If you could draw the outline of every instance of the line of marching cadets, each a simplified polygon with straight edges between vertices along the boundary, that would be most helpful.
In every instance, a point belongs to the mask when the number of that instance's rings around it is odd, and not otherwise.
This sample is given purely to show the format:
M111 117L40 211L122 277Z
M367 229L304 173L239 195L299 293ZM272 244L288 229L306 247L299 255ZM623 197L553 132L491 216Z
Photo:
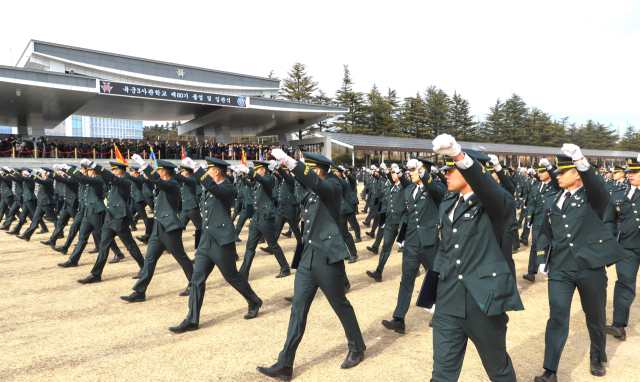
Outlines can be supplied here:
M366 249L380 255L375 270L366 274L379 283L395 242L402 253L402 275L395 310L383 327L404 335L406 328L405 318L421 264L427 272L417 303L430 311L433 330L433 381L457 381L461 370L469 338L474 344L491 381L516 381L516 372L506 349L507 312L525 309L518 293L513 253L531 241L527 280L534 283L537 272L547 276L550 313L546 328L543 373L533 381L546 382L555 381L563 348L568 337L571 302L576 288L580 295L590 340L590 373L595 376L605 376L606 334L625 341L640 259L640 217L636 190L640 183L640 157L627 159L627 167L601 173L584 158L578 145L565 144L553 164L543 158L535 169L512 169L500 163L497 157L462 148L453 137L445 134L434 138L433 150L445 160L440 170L436 158L413 158L405 164L365 168L363 197L368 215L364 223L375 242ZM159 159L155 169L136 154L131 157L137 166L111 161L109 170L86 158L78 168L63 163L37 170L1 167L1 212L6 218L0 229L28 241L40 225L41 233L48 232L44 219L56 227L44 244L66 255L77 235L79 239L68 260L58 265L64 268L77 266L91 235L96 244L97 260L88 277L77 281L84 284L99 282L110 252L114 251L113 264L125 257L113 240L118 236L139 267L132 295L120 297L127 302L143 302L159 258L166 250L180 263L189 284L180 296L189 296L189 313L182 323L168 330L179 333L198 329L207 278L217 265L224 279L245 298L249 307L245 319L257 318L262 301L248 283L251 266L259 244L266 241L261 250L274 255L280 268L276 278L288 277L296 269L290 319L285 345L274 366L257 368L260 373L285 381L292 380L295 353L305 331L307 314L319 287L344 326L349 351L341 368L352 368L364 360L365 345L355 312L346 296L350 286L344 264L358 261L355 243L361 242L355 168L336 165L322 155L305 153L304 160L295 160L278 148L271 151L277 162L254 161L252 169L207 156L204 165L186 157L180 167ZM607 267L616 264L613 324L606 326ZM190 259L184 251L182 234L189 221L195 225L195 260ZM250 219L248 238L241 268L236 267L238 234ZM277 241L281 237L295 237L297 244L291 265ZM135 238L148 246L144 257L132 235L141 219L146 233ZM63 246L56 246L69 220L73 219ZM19 234L28 217L32 221L27 230ZM153 210L153 217L147 217L146 208ZM34 192L36 182L40 185L37 197ZM290 232L282 232L286 222Z

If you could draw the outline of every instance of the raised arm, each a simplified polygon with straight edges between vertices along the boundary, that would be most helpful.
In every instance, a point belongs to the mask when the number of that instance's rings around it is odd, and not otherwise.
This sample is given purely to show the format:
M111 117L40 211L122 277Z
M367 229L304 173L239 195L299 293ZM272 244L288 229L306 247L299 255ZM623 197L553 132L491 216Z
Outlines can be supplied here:
M201 184L213 195L220 200L227 203L235 198L235 188L226 186L222 186L216 183L214 179L208 174L206 170L201 167L199 167L194 173L197 178L199 179Z
M268 178L260 176L252 167L247 175L248 177L253 179L258 182L263 186L265 191L269 197L270 198L272 198L273 184Z
M143 171L147 176L155 185L157 187L161 190L168 192L179 192L181 186L177 182L173 182L168 180L162 180L156 170L151 168L151 166L146 166Z

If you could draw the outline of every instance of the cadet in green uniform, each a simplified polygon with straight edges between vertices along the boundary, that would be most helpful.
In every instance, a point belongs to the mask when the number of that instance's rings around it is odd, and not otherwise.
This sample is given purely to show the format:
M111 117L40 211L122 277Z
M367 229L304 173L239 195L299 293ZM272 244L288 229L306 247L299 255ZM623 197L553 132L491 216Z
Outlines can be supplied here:
M239 171L236 170L235 166L229 167L233 170L234 176L234 182L233 184L236 190L236 197L234 205L234 210L232 218L232 222L235 222L236 217L238 216L243 209L244 200L243 183L239 175Z
M572 144L564 144L561 150L565 155L556 156L559 186L565 189L544 201L546 214L538 238L538 262L542 271L548 272L548 291L550 314L545 333L545 354L543 366L545 370L542 376L536 377L535 382L544 382L555 381L561 355L569 333L570 310L573 296L577 287L585 316L591 344L590 351L590 370L592 375L603 376L606 372L603 362L607 362L606 347L606 300L607 278L605 266L615 263L627 257L623 249L602 221L611 198L604 186L604 182L597 172L583 156L579 147ZM550 246L552 246L551 253L547 256ZM548 269L544 266L548 261Z
M18 222L12 231L8 231L7 234L15 235L19 235L21 229L25 222L27 217L33 220L36 210L36 203L37 199L35 193L35 182L32 178L38 173L28 168L21 168L20 171L14 171L12 175L14 182L22 183L22 200L21 213L19 216ZM49 232L43 220L40 220L41 230L38 234Z
M8 231L12 222L17 218L19 219L21 214L20 208L23 208L22 212L25 212L25 218L28 214L30 218L33 216L30 212L24 210L23 205L24 190L23 189L23 181L15 176L23 169L17 168L12 170L6 166L2 168L6 171L5 178L13 182L15 188L14 197L14 202L8 214L8 217L0 228L0 230ZM45 230L46 226L42 220L41 225L41 229ZM14 232L13 234L18 234Z
M131 167L139 174L143 176L143 185L142 189L143 195L145 199L146 204L152 211L155 209L154 198L154 186L152 181L148 177L145 173L141 173L139 168L136 166ZM136 239L146 245L148 243L154 223L155 219L147 216L146 225L146 230L144 236L136 236Z
M545 201L549 196L558 192L560 188L554 168L545 157L540 162L540 166L535 169L540 177L541 182L532 188L530 200L527 209L527 217L524 222L526 226L532 227L532 241L530 249L529 261L527 274L523 275L523 278L534 283L538 271L537 254L538 248L537 243L540 227L547 217L545 211Z
M133 216L127 203L130 197L132 182L126 176L127 164L114 161L110 161L111 172L107 171L100 165L87 159L82 159L80 164L85 164L94 170L98 176L105 180L109 188L109 192L106 209L106 217L102 227L101 236L100 251L95 264L89 276L77 282L84 284L100 282L102 273L108 258L109 249L116 236L121 240L131 255L138 264L140 272L143 268L144 260L140 251L132 236L130 228Z
M58 164L53 164L54 171L51 176L57 182L64 185L64 188L59 196L64 203L57 223L55 229L50 238L46 241L41 241L42 244L51 246L54 249L58 238L62 238L63 231L71 218L75 219L75 217L78 211L78 197L79 183L76 179L72 178L61 171Z
M378 168L374 165L372 165L370 170L366 169L370 176L369 179L369 191L367 197L369 198L368 203L369 210L368 215L363 223L366 227L370 227L372 230L371 232L366 232L367 235L371 237L375 237L375 233L373 231L377 227L378 221L378 217L379 189L378 185L379 181L377 173Z
M347 263L354 263L358 260L357 249L353 237L348 229L348 221L350 215L355 214L351 206L346 199L348 196L350 189L349 185L344 176L344 168L341 166L334 166L332 169L333 173L339 180L341 187L341 197L342 199L340 213L339 229L350 254L350 257Z
M32 235L35 231L40 221L46 216L49 220L53 222L54 226L57 222L57 216L55 212L56 202L53 197L54 189L54 180L49 175L54 171L48 168L44 168L37 171L41 177L32 174L33 181L39 184L37 199L37 206L31 225L22 235L18 235L17 237L24 240L29 241Z
M202 216L197 195L197 189L201 187L199 183L195 177L193 177L193 169L182 166L180 167L181 173L175 173L174 178L180 183L181 189L181 208L180 219L186 228L186 227L190 220L195 226L195 248L197 248L202 232Z
M274 175L280 183L278 197L278 210L280 215L276 217L275 223L276 225L276 238L279 238L282 232L285 222L288 224L294 235L298 244L302 243L302 236L298 227L300 213L298 200L294 197L295 187L296 183L294 179L289 173L288 169L278 164L275 169Z
M629 189L625 181L625 169L620 166L614 166L612 172L612 178L611 176L612 181L605 183L605 187L609 192L610 194L617 190L624 189Z
M288 380L292 379L295 354L304 333L309 309L319 286L340 320L347 336L349 352L341 368L352 368L364 359L365 346L355 313L345 294L343 284L345 273L344 260L350 256L338 227L341 204L341 187L337 178L328 176L332 162L321 155L304 153L305 163L290 158L281 149L274 149L271 154L279 161L284 161L286 166L294 173L297 179L309 187L310 191L303 210L304 228L303 234L305 247L301 255L294 282L294 296L286 342L277 363L267 368L258 366L258 371L270 377Z
M411 181L415 186L405 192L401 192L394 198L392 203L394 211L392 219L393 226L398 227L403 215L398 216L395 208L406 208L407 224L405 243L402 264L402 275L396 308L391 321L383 320L382 324L388 329L404 334L405 330L405 317L409 308L417 274L421 265L426 269L434 269L434 263L436 252L438 208L444 196L446 189L443 183L439 182L429 173L434 164L428 160L415 158L408 161L407 168L411 170ZM401 169L396 166L393 169L403 188L408 188L410 182ZM381 277L382 269L368 275L379 281ZM388 238L390 243L394 242L396 236L390 231ZM385 238L385 245L391 246L393 244L387 244ZM390 247L384 253L390 252Z
M629 190L622 189L614 191L611 195L611 201L604 216L604 222L614 235L618 236L619 242L625 251L627 257L616 263L617 278L614 290L613 309L613 324L607 327L607 333L622 340L626 340L626 332L625 328L628 324L631 306L636 296L636 285L637 275L640 264L640 217L636 204L640 205L640 193L637 189L640 185L640 161L636 158L627 158L627 165L626 172L631 186Z
M348 216L348 220L349 224L353 230L355 235L354 243L358 243L362 241L361 236L361 231L359 223L356 217L358 213L358 206L359 202L357 194L357 181L354 175L354 168L350 166L345 166L345 172L344 174L349 184L349 192L346 199L347 203L352 207L353 213Z
M254 292L248 282L237 270L235 261L237 256L235 243L237 238L230 212L235 197L236 191L232 183L225 179L225 172L230 163L210 157L206 157L207 169L200 167L190 158L183 159L181 168L187 167L195 171L195 175L206 189L201 205L204 216L204 230L195 257L195 267L191 283L191 288L189 300L189 312L187 317L179 326L168 328L173 332L179 333L198 329L201 309L203 303L206 287L206 281L213 269L217 266L225 280L244 297L249 307L245 320L257 317L262 301Z
M237 235L239 235L247 219L248 219L247 214L251 213L252 214L254 210L253 194L251 190L253 186L248 186L253 184L253 180L245 177L242 172L239 179L242 184L240 189L243 196L243 206L238 218L238 222L236 224L236 231ZM245 179L246 181L249 185L245 184Z
M13 181L7 175L12 171L7 167L3 167L4 171L0 171L0 196L1 200L0 205L0 221L6 213L7 220L15 215L15 210L11 216L11 210L13 205L15 201L13 190Z
M247 178L251 178L256 182L253 186L254 203L256 207L249 229L249 236L247 242L243 263L239 272L248 279L251 266L259 240L261 236L265 238L268 244L270 250L275 256L280 266L280 273L275 277L280 278L288 276L291 274L289 265L280 246L277 242L275 227L275 217L280 214L273 204L272 198L275 182L275 177L266 174L270 162L253 161L255 167L251 169L242 166L241 171L245 173ZM245 185L249 186L248 181Z
M139 164L141 169L154 184L156 189L156 194L154 202L154 225L149 241L142 271L140 278L133 288L134 294L119 297L127 302L140 302L146 299L146 290L153 276L158 260L165 250L169 251L182 268L188 281L192 281L193 265L184 250L182 235L184 225L177 215L180 199L180 185L173 177L176 166L170 162L163 160L157 160L158 166L156 170L152 169L139 155L135 154L130 158ZM190 292L190 285L186 290L180 293L180 296L188 296Z
M448 189L454 193L440 203L438 223L441 238L439 242L434 268L439 274L435 312L433 319L433 364L432 381L457 381L461 370L469 338L474 343L490 381L516 382L516 374L506 348L506 337L508 317L506 311L524 310L515 281L501 251L501 242L515 204L515 200L507 195L480 162L486 162L490 158L472 150L463 150L453 137L443 134L433 139L433 149L436 153L450 157L454 165L445 167Z
M130 206L131 212L135 215L137 212L137 219L134 216L132 223L132 232L138 219L142 219L145 229L145 235L150 229L149 225L153 225L153 219L149 219L147 215L146 208L147 204L144 192L145 178L140 174L138 166L129 165L130 173L126 173L126 178L131 181L131 202ZM108 263L118 263L122 258L116 256Z

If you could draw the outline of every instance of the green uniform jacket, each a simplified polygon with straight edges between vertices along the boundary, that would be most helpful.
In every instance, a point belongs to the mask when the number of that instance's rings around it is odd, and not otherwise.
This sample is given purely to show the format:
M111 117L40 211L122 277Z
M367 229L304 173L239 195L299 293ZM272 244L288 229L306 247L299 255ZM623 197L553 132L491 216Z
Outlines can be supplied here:
M402 221L403 213L406 209L405 188L401 181L398 183L393 185L389 191L387 198L386 220L384 224L395 225L400 225Z
M23 198L23 202L34 201L34 203L37 199L35 193L35 182L31 176L26 177L22 175L22 173L15 172L14 175L16 179L20 179L22 181L23 195L22 193Z
M196 178L192 176L187 178L179 173L177 173L172 177L180 184L181 188L182 211L186 211L198 208L199 201L196 195L197 193L197 188L200 187Z
M626 254L603 221L606 210L610 202L610 196L605 187L604 182L593 167L589 167L586 171L578 171L582 179L584 186L575 192L563 210L557 207L556 202L563 197L563 192L559 192L553 197L547 198L545 218L538 239L538 264L544 264L549 246L553 247L548 267L555 271L575 271L600 267L612 264L625 258Z
M611 195L611 201L606 210L603 220L605 224L615 236L620 231L619 242L624 249L635 250L640 249L640 214L638 213L640 205L640 191L637 188L632 200L627 197L628 190L620 190L614 191Z
M512 198L516 187L515 182L509 177L505 174L504 167L499 171L495 171L505 192ZM507 232L518 230L521 227L516 216L515 208L518 203L518 201L514 198L515 203L513 212L510 221L510 223L506 231Z
M264 219L272 219L281 214L274 205L273 200L273 192L275 184L275 178L269 175L261 176L252 168L247 175L248 178L252 178L254 180L253 191L253 199L256 212L255 213L262 215ZM246 185L250 187L253 186L245 179Z
M163 232L171 232L178 229L185 229L184 225L177 215L178 209L180 202L180 186L177 180L173 179L166 180L162 180L156 170L147 165L143 171L147 176L155 185L154 212L154 220L163 230ZM158 233L156 225L154 223L154 233Z
M61 176L53 172L52 176L55 181L59 183L64 185L63 191L60 195L64 200L64 207L67 208L77 209L79 187L79 183L76 179Z
M232 243L235 243L238 238L232 221L230 215L231 208L234 204L236 189L227 179L219 184L214 181L201 166L194 174L200 181L207 191L202 199L201 206L202 213L204 218L203 222L201 243L206 243L204 236L206 235L214 242L221 246ZM205 248L200 246L198 248Z
M133 216L127 203L130 197L132 181L124 177L120 178L96 163L95 168L96 173L105 180L109 187L107 203L107 214L105 220L105 224L109 224L112 229L119 231L122 229L121 220L126 218L133 219Z
M525 224L530 224L533 226L540 227L546 216L545 209L545 200L551 195L557 193L560 189L557 179L557 175L553 173L555 166L553 169L548 171L551 177L551 179L548 184L544 185L543 181L532 186L529 202L527 208L527 216L525 220Z
M350 205L359 204L359 200L357 194L357 181L355 177L349 172L347 175L347 179L350 187L349 192L346 199L347 201Z
M91 177L84 175L77 169L72 168L64 171L71 176L86 185L84 191L84 210L86 214L95 214L106 210L104 203L105 183L103 179L99 176Z
M299 205L299 201L294 196L296 182L292 176L287 174L285 170L280 167L274 175L280 183L278 197L278 209L282 211L288 207Z
M136 177L131 175L132 174L127 173L125 177L131 181L131 186L130 195L134 203L135 202L145 202L145 196L143 190L145 181L144 176L140 175ZM150 194L149 197L153 197Z
M407 228L406 232L405 245L420 247L426 247L434 245L438 236L438 209L441 202L447 189L441 182L437 182L426 170L423 176L423 188L417 192L415 199L412 193L417 185L413 187L408 187L412 182L402 173L398 175L400 181L406 189L404 194L407 217Z
M303 203L302 215L305 222L303 236L304 249L301 256L300 266L310 269L313 255L315 253L319 253L326 258L327 265L335 263L351 257L339 229L342 187L337 177L329 172L327 177L324 181L313 171L302 162L298 161L296 166L292 171L295 175L297 180L303 183L310 189Z
M482 311L489 317L501 314L505 312L524 309L516 284L507 262L502 254L501 243L515 205L513 198L509 197L500 185L478 161L473 160L473 165L467 169L458 169L474 192L460 208L451 221L448 216L450 209L454 207L459 197L457 193L442 201L439 212L440 230L441 238L433 269L441 273L437 289L436 308L440 313L465 318L465 295L468 290Z
M0 196L3 198L9 198L14 196L12 189L13 183L11 179L3 175L2 180L0 187Z
M32 176L33 181L41 185L40 186L38 191L37 200L38 206L49 205L57 203L54 197L54 180L51 178L47 178L43 179L36 176Z
M144 181L143 188L142 187L143 194L145 198L153 199L154 197L153 191L154 189L152 180L143 177Z
M340 178L332 173L332 175L336 177L340 183L341 187L341 196L342 202L341 200L340 216L348 215L354 212L350 204L346 201L350 188L348 182L344 179Z

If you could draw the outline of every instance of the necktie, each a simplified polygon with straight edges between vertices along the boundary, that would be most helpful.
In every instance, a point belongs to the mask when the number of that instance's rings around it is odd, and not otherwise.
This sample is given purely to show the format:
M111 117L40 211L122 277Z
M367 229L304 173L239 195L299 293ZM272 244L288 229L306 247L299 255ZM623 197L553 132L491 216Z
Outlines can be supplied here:
M630 196L629 197L630 200L634 200L633 199L637 190L637 188L635 188L632 192Z
M456 215L462 205L464 204L465 200L463 195L461 195L458 200L458 202L455 208L453 216L455 218Z
M567 191L564 196L564 199L562 205L562 210L564 210L567 205L569 200L571 196L571 192L569 191Z

